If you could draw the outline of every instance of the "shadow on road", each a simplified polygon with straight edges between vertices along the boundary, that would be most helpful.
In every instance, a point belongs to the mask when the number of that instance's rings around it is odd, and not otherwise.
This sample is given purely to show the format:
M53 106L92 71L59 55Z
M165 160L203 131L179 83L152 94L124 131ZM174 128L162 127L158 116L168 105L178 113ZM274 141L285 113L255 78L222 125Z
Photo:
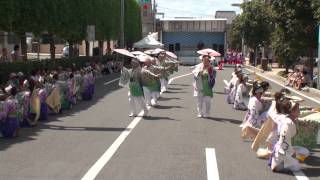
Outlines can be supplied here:
M143 118L145 119L143 120L170 120L175 121L179 121L181 120L177 120L169 117L160 117L148 116Z
M158 105L153 108L158 109L174 109L172 108L181 109L185 107L180 106L170 106Z
M188 93L190 92L182 91L166 91L168 92L164 92L170 94L178 93L183 94L184 93Z
M184 88L175 88L170 87L170 88L167 89L171 90L182 90Z
M170 84L173 85L185 87L188 87L192 85L182 84Z
M40 128L42 129L46 129L59 130L76 131L122 131L128 131L131 129L123 128L107 127L82 127L66 126L50 125L44 125Z
M166 101L175 100L179 100L182 98L172 98L160 97L158 101Z
M303 168L302 170L305 174L307 177L320 177L320 169L319 167L315 168L311 167L309 169L309 167L307 168Z
M224 92L215 91L212 93L216 94L220 94L223 95L227 94Z
M64 110L61 114L49 115L47 121L43 121L38 123L37 127L23 128L20 129L20 136L15 138L0 138L0 152L8 148L9 148L15 144L22 143L28 141L37 140L36 135L37 136L41 133L43 129L69 130L77 130L73 127L65 127L61 126L61 127L51 125L47 125L48 123L58 121L62 117L71 116L75 116L76 113L86 110L98 103L103 98L107 95L122 88L117 85L117 81L107 86L103 84L120 76L117 74L112 74L114 75L109 75L105 77L100 78L96 80L96 91L94 96L91 101L81 101L77 104L70 110ZM85 127L75 127L83 130L94 131L122 131L127 130L124 128L107 128Z
M233 119L219 118L213 117L209 117L207 118L203 118L206 119L215 121L224 122L229 122L235 124L240 124L243 122L238 120Z

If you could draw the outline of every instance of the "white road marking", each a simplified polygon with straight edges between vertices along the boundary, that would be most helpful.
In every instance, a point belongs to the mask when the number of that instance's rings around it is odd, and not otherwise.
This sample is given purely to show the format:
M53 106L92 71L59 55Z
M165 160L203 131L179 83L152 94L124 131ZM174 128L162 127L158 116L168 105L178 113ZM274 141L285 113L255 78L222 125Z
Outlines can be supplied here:
M309 180L309 178L301 171L296 171L298 172L293 172L293 173L297 180Z
M111 158L121 145L127 137L141 120L144 113L142 110L139 114L140 117L136 117L129 125L126 129L128 129L127 131L123 131L120 135L98 160L89 170L82 178L82 180L91 180L95 179L98 174Z
M121 79L119 78L115 78L117 79L114 79L103 84L106 85L112 84L112 83L117 81Z
M206 148L206 154L207 170L207 179L210 180L219 180L219 175L217 163L215 149L213 148Z
M139 116L133 119L133 120L126 129L127 130L123 131L120 135L113 143L105 152L95 163L89 170L82 178L82 180L94 180L99 173L102 169L108 162L116 152L120 146L125 140L133 130L138 124L141 120L144 114L144 111L140 111ZM176 79L184 77L189 75L192 73L184 75L183 75L175 77L171 79L170 79L168 83L170 84ZM113 80L106 83L104 85L110 84L118 80L120 78Z
M285 86L282 84L268 77L267 77L260 73L254 71L247 68L245 69L249 70L247 71L254 72L259 76L263 77L263 78L273 82L295 93L306 98L319 104L320 104L320 101L314 98L308 96L290 87Z
M191 75L193 73L189 73L184 75L178 76L173 78L168 81L168 84L171 84L172 82L173 81L180 78Z

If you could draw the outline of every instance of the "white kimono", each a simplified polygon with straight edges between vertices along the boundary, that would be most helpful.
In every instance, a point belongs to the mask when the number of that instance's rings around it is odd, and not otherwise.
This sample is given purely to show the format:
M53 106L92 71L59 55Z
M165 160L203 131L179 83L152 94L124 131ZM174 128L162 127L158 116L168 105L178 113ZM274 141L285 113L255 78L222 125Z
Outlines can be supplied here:
M210 114L212 97L208 96L204 96L203 91L203 80L200 74L199 74L202 68L203 68L202 64L200 64L194 67L196 68L192 71L193 75L194 83L193 81L194 93L194 97L196 97L197 103L198 118L199 117L208 117Z
M274 151L272 155L272 157L271 168L276 170L279 171L287 169L288 170L294 171L298 171L300 170L300 166L298 160L292 157L294 155L294 151L293 149L291 139L296 135L297 131L295 123L291 120L288 116L282 115L278 125L278 135L279 139L274 147Z
M263 109L263 104L254 96L252 96L249 101L248 106L248 110L243 123L243 127L249 126L253 127L260 128L264 120L266 120L267 116L267 112L263 113L261 112Z
M234 74L231 80L230 79L229 88L229 93L227 97L227 103L232 104L234 104L236 94L239 83L239 80L237 76L235 75Z
M243 83L239 84L235 95L234 108L234 109L241 110L247 110L247 107L244 101L243 93L244 95L247 91L247 87L243 84L241 84Z

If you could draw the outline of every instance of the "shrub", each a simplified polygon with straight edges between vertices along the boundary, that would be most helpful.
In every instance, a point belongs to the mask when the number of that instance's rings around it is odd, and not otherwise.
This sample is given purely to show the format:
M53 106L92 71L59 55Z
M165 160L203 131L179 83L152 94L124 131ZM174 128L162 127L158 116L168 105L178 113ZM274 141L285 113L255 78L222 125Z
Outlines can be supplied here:
M100 61L98 57L77 57L66 59L60 59L52 60L50 59L38 61L39 60L30 60L26 62L5 63L1 63L0 66L0 84L4 83L8 80L10 73L15 72L22 72L26 75L30 75L30 71L34 70L47 68L49 70L55 70L57 67L61 66L64 68L72 67L74 63L78 69L79 68L84 66L89 63L95 63L99 62L104 63L113 59L115 59L115 55L107 55L105 56L104 56L102 61Z

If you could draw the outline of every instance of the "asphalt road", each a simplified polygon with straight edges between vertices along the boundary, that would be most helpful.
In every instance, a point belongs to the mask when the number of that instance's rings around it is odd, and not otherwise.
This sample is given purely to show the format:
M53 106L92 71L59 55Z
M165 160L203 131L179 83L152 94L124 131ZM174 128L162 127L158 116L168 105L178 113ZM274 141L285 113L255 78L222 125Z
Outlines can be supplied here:
M240 130L239 126L244 116L245 112L233 110L225 101L226 96L223 92L223 79L229 79L232 69L228 69L218 72L218 79L214 91L211 117L206 119L200 119L196 117L196 111L195 100L192 96L192 76L187 76L175 79L169 87L169 92L164 94L159 102L159 106L150 110L148 117L142 119L126 138L105 166L99 172L96 179L127 180L185 180L207 180L206 148L215 148L217 164L220 180L260 180L269 179L278 180L297 179L290 173L284 174L272 173L264 160L257 159L250 148L251 142L243 142L240 138ZM134 119L128 117L129 107L128 109L127 89L117 87L117 82L105 84L118 76L113 75L97 80L97 94L92 102L82 102L69 111L65 111L62 115L50 116L50 120L33 129L23 129L20 137L13 139L0 139L0 180L23 179L81 179L122 133L128 131L127 127ZM308 166L304 165L304 172L312 179L320 179L320 157L315 153ZM191 73L188 67L181 67L179 72L174 75L175 76ZM277 90L279 86L272 84L273 90Z

